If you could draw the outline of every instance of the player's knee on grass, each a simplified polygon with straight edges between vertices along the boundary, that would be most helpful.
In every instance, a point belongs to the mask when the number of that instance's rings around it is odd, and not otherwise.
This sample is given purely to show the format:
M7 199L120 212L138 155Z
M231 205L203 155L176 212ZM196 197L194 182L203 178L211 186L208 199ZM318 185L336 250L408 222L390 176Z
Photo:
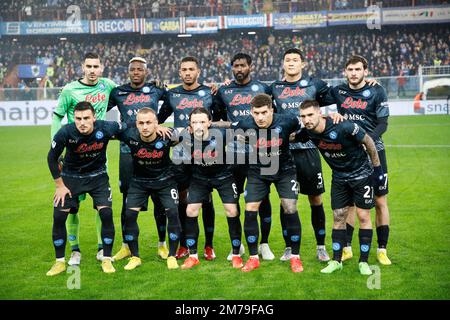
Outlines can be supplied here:
M281 202L281 204L283 208L285 214L294 214L296 211L297 213L297 200L295 199L283 199L282 197Z

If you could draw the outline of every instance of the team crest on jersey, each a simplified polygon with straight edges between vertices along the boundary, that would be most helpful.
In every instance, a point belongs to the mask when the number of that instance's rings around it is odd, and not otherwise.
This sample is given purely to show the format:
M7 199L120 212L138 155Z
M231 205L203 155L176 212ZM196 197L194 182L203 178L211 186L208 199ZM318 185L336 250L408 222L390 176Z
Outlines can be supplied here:
M275 127L274 129L278 134L282 132L282 128L279 126Z
M308 85L308 81L306 80L301 80L300 83L301 87L302 85L303 87Z
M370 90L367 89L363 91L362 94L363 96L367 98L367 96L368 98L371 94Z
M100 89L103 90L106 88L104 84L102 83L100 83L99 86Z
M97 131L95 136L96 136L97 139L101 139L105 136L104 135L102 131Z
M329 137L334 140L336 139L338 134L337 133L336 131L332 131L329 133Z
M163 143L159 141L159 143L158 141L155 145L155 148L159 150L160 149L163 147Z
M259 86L255 84L251 86L251 90L255 92L258 91L259 87Z
M142 89L142 92L145 93L149 93L150 92L150 88L148 86L144 86Z
M203 90L200 90L198 93L198 94L200 97L204 97L206 94L207 93Z

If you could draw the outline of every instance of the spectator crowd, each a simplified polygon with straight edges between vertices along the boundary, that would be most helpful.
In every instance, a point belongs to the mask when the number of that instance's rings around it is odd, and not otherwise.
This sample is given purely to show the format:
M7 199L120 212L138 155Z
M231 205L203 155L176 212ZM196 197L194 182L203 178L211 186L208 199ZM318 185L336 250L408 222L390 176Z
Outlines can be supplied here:
M341 78L345 61L351 54L359 54L365 56L369 62L370 75L375 77L417 74L419 65L434 65L438 60L441 65L450 64L450 29L448 24L443 25L386 27L381 30L370 30L352 27L344 27L308 29L296 34L291 31L271 31L259 32L255 35L238 32L221 32L215 35L195 36L191 38L178 38L174 36L119 36L110 37L99 35L70 37L65 41L55 41L55 37L21 38L11 43L10 39L0 39L0 75L5 76L16 64L45 64L49 66L47 73L53 86L60 87L81 76L81 61L84 53L91 51L99 53L105 66L104 76L112 79L117 83L127 82L127 68L129 59L136 55L146 58L150 72L150 78L159 79L169 83L179 83L178 70L178 63L182 57L190 55L197 57L201 64L203 82L219 82L232 77L230 63L231 57L238 52L250 53L254 61L254 77L260 80L275 80L281 77L282 54L287 48L298 47L305 53L306 72L323 79Z
M200 16L237 15L276 12L300 12L324 10L336 10L359 9L374 4L380 4L384 7L395 7L416 6L438 4L448 4L449 0L313 0L240 0L115 0L5 0L0 2L0 15L4 21L32 21L55 20L64 20L74 13L73 5L77 5L79 9L79 18L88 20L97 19L135 18L166 18L182 16Z

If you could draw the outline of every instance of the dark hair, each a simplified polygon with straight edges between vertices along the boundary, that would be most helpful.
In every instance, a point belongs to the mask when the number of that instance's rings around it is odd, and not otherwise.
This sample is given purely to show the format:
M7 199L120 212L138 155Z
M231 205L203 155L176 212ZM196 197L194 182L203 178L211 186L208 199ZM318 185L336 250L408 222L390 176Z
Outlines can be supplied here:
M89 52L84 55L84 60L89 59L99 59L100 61L100 57L97 53Z
M189 117L190 120L192 116L192 115L197 114L206 114L208 116L208 120L211 121L212 119L211 113L205 108L203 107L197 107L199 108L195 108L190 112Z
M81 101L76 104L74 108L74 112L76 111L80 111L91 110L94 115L95 115L95 111L91 103L86 101Z
M197 59L198 58L196 58L192 56L188 56L183 58L182 59L180 63L180 67L181 69L181 64L185 62L193 62L195 63L197 67L199 67L199 63Z
M303 110L311 107L320 109L320 107L319 103L315 100L304 100L300 106L300 109Z
M359 55L352 55L347 61L345 65L345 68L347 68L347 66L351 64L355 64L360 62L363 64L363 68L366 70L368 68L368 64L367 60L363 57Z
M248 65L250 66L252 62L252 58L248 54L240 52L234 55L231 60L231 65L233 65L236 60L245 59Z
M254 97L251 102L251 107L253 108L257 108L265 106L267 106L270 108L272 108L272 99L269 95L262 93L263 94L259 94Z
M304 56L303 52L299 49L295 48L290 48L286 50L283 55L283 59L284 59L286 55L291 54L298 54L301 58L302 62L304 60Z

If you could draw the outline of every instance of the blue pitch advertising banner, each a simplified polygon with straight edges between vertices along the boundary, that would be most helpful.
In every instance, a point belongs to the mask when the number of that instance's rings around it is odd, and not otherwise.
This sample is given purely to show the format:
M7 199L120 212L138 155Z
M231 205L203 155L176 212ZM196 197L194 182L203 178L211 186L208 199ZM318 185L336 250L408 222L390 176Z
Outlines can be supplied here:
M91 33L94 34L119 33L126 33L139 32L139 20L135 19L115 19L113 20L96 20L90 22L91 28Z
M21 78L41 78L45 76L46 75L47 65L39 64L33 65L23 64L19 64L18 67L18 77Z
M180 33L181 28L180 27L181 25L180 18L156 19L151 19L142 18L140 21L140 34L155 34L176 33L174 34Z
M84 20L80 20L75 22L67 20L69 21L50 21L22 22L6 22L2 23L1 33L5 35L35 35L58 34L80 34L89 33L89 25L88 21Z
M326 11L319 12L293 13L273 13L273 25L275 29L298 29L307 28L322 27L326 27L327 18Z

